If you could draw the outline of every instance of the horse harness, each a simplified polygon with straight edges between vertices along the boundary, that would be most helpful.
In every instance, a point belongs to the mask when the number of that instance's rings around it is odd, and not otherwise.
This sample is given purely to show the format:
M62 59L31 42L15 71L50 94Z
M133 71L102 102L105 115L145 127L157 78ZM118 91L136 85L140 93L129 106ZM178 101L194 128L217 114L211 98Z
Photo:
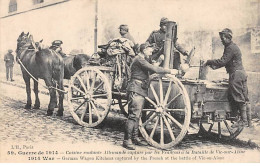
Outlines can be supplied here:
M29 76L39 84L43 86L44 88L49 89L54 89L61 92L65 93L65 94L69 92L67 91L65 91L55 87L51 86L47 86L43 84L42 84L38 81L39 80L35 78L27 69L22 62L22 60L24 56L20 57L22 58L18 57L17 56L17 60L19 63L29 75ZM21 50L21 51L20 55L24 55L27 50L31 50L27 48L30 46L28 45L24 44L26 45L20 47L18 51ZM54 51L55 50L51 50L57 54L59 54ZM35 49L31 49L34 50L35 52Z

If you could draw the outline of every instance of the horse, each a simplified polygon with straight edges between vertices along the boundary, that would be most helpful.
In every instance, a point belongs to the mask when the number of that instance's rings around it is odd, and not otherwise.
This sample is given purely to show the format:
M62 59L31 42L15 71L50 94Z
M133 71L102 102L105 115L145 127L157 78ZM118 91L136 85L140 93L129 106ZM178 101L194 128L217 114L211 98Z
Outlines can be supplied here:
M78 53L80 54L69 54L65 56L62 57L64 61L64 79L70 79L78 70L87 65L89 60L92 57L86 54ZM49 46L45 46L42 44L43 40L43 39L38 42L35 42L35 48L39 50L40 49L46 48Z
M20 64L24 81L26 85L27 101L26 106L25 104L25 109L31 109L31 103L32 105L31 96L30 80L33 75L34 86L35 100L34 109L40 109L40 101L38 95L38 79L44 79L45 83L49 90L50 97L50 101L48 106L47 115L48 116L54 115L53 114L54 109L57 104L56 90L52 87L56 87L56 83L61 91L58 91L59 95L59 106L57 116L63 116L63 103L64 93L62 92L64 89L63 85L64 69L64 62L62 57L58 54L48 48L44 49L39 48L39 50L35 49L29 49L33 43L33 39L32 35L29 35L29 31L26 35L23 31L19 36L17 40L17 47L16 52L17 56L17 60L19 59L18 63L23 63Z
M70 79L71 77L72 76L80 69L88 64L88 61L91 57L89 55L85 54L77 54L75 55L71 55L64 57L63 56L64 64L64 79Z

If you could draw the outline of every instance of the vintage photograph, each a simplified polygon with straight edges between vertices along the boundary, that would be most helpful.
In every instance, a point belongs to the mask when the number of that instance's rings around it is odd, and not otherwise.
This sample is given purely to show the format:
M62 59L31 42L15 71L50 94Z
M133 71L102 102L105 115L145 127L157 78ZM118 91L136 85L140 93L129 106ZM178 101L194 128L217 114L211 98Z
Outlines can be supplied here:
M0 150L0 163L172 163L260 163L260 0L86 0L0 0Z

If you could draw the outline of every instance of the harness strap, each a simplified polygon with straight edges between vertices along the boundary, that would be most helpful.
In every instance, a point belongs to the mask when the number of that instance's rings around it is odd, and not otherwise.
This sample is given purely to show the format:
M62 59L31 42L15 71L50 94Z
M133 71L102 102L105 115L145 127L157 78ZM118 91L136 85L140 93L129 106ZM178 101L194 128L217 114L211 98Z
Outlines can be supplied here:
M17 60L24 69L30 76L30 77L36 81L36 82L42 86L47 89L54 89L61 92L65 93L65 94L69 92L67 91L65 91L52 86L45 86L45 85L40 83L26 68L23 64L19 58L17 58Z

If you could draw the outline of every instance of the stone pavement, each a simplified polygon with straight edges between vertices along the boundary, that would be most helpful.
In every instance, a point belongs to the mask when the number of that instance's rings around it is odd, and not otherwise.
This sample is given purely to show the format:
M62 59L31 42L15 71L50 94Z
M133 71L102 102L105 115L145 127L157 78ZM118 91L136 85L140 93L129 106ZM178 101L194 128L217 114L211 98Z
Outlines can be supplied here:
M246 127L237 138L238 139L244 142L244 144L247 144L252 147L260 147L260 120L256 118L257 119L253 119L254 128L248 128ZM14 77L15 81L13 82L7 81L6 82L4 73L0 73L0 82L4 84L6 84L17 87L24 88L25 88L25 85L23 79L21 75L15 75ZM48 90L39 85L40 93L45 94L45 95L48 94ZM121 111L119 110L115 110L115 108L112 112L117 113ZM68 80L65 80L65 85L67 81L67 85L68 84ZM43 83L44 84L43 80L39 80ZM32 84L32 88L33 88L33 84L31 83Z

